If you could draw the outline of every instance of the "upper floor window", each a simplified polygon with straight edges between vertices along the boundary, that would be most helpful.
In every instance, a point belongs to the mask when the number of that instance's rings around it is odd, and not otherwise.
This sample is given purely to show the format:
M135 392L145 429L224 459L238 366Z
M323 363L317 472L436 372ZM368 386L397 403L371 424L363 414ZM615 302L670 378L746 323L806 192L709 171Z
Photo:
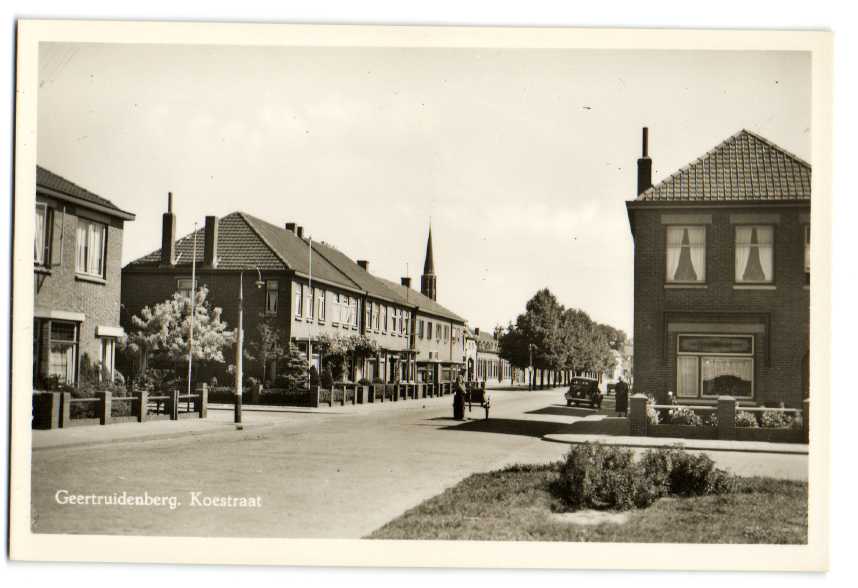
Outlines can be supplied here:
M360 304L358 298L353 298L351 301L351 315L350 313L351 321L351 325L356 328L359 327Z
M34 261L36 265L47 265L50 258L50 236L51 232L50 219L50 211L45 203L36 203L35 208L35 228L34 251Z
M740 283L769 283L773 281L773 244L774 230L773 226L755 225L737 226L735 230L735 282Z
M810 229L810 225L804 225L804 272L810 274L811 252L811 244Z
M668 226L667 230L666 253L666 262L667 268L666 279L668 283L702 283L706 281L706 237L705 226Z
M265 310L266 314L276 315L278 311L279 301L279 280L266 280L266 287Z
M421 320L418 323L418 331L417 335L419 339L423 339L424 337L424 322L425 321Z
M366 329L371 329L373 325L373 310L374 304L370 302L365 304L365 323Z
M427 321L427 339L432 339L433 327L432 323L431 321Z
M304 297L303 286L298 283L294 283L295 297L295 317L301 317L303 312L304 304Z
M317 298L318 310L317 314L320 321L326 321L326 304L327 294L325 290L321 290L317 292Z
M302 286L303 289L305 289L304 295L304 299L305 309L304 314L305 318L312 319L314 318L315 311L314 310L314 299L313 290L308 286Z
M76 267L76 272L99 277L104 277L104 258L106 239L106 225L80 218L78 219L77 234Z

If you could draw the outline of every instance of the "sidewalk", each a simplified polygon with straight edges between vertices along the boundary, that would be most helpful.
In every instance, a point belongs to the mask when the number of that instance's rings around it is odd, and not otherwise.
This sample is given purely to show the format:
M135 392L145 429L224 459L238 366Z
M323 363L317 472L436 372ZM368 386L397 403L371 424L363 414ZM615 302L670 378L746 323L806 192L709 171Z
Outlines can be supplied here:
M552 442L570 444L597 443L637 448L651 448L672 447L680 445L685 449L697 450L736 452L808 455L808 444L715 440L671 438L574 434L548 434L543 436L543 440Z

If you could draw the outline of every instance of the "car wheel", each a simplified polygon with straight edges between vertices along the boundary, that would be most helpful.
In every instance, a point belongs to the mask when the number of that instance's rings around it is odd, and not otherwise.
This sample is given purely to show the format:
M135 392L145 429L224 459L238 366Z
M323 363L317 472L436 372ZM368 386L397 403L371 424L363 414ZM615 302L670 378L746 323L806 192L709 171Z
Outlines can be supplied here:
M567 407L571 407L572 406L572 402L567 400L567 404L566 402Z

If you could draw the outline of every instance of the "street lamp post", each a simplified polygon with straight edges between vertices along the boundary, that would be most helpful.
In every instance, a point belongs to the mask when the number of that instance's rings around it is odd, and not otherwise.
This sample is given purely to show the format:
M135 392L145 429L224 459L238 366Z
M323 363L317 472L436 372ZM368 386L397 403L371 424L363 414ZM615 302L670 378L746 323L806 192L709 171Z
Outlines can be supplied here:
M238 304L238 317L236 331L235 381L234 398L234 421L237 429L241 429L242 417L243 357L243 344L244 340L243 323L244 306L243 295L243 270L241 270L239 275L240 279L239 283ZM256 269L258 276L256 285L259 290L265 283L262 279L261 272L257 266Z
M529 378L530 376L529 389L534 391L534 382L533 359L533 354L534 344L530 343L528 344L529 354Z

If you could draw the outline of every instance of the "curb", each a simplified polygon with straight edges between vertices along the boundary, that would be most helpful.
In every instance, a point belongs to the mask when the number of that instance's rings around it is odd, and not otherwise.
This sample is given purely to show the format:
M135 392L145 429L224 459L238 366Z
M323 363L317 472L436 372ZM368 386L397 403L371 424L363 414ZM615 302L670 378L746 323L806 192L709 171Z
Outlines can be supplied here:
M597 442L602 444L635 448L648 448L653 449L678 446L688 450L695 450L750 453L761 453L795 455L808 455L808 444L785 444L781 443L701 440L678 438L657 438L667 440L671 442L656 442L652 440L656 438L646 437L635 438L588 435L554 434L547 434L542 437L542 441L572 445Z

